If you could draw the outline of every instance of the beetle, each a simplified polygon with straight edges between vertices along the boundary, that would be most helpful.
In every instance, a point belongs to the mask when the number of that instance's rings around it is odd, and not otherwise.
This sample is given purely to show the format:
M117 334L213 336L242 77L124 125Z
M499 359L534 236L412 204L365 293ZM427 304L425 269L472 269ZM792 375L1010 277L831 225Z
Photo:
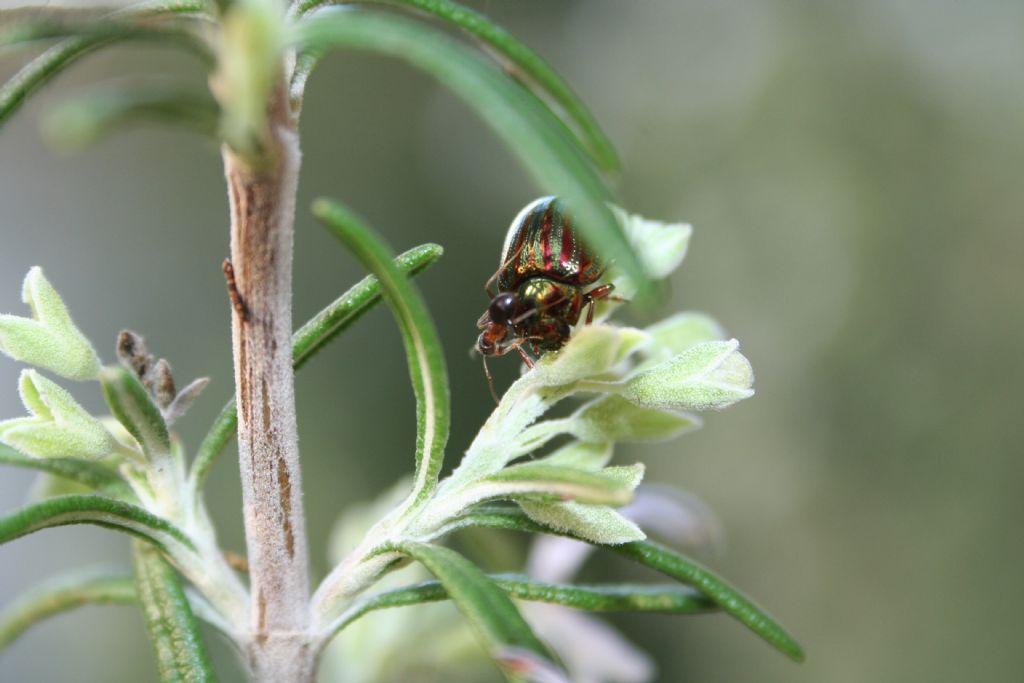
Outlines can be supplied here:
M585 307L587 324L592 323L595 301L610 298L614 285L602 284L588 290L604 273L606 263L585 244L577 233L561 199L551 196L538 199L525 207L511 223L504 244L499 268L484 286L491 303L477 322L480 333L475 347L483 355L485 372L493 392L493 385L486 363L487 356L501 356L513 350L517 351L526 365L532 368L534 362L522 346L528 343L536 355L559 349L567 342Z

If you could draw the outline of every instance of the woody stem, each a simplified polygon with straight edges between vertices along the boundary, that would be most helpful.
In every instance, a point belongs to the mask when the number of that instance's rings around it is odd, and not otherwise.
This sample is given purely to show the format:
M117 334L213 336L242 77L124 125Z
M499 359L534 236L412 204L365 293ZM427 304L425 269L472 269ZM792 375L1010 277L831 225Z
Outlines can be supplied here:
M226 147L223 152L231 212L231 259L224 264L232 305L232 332L238 419L238 445L251 590L247 660L256 683L313 681L315 666L310 640L308 561L297 437L291 347L291 293L294 208L300 157L297 132L284 95L286 89L280 85L271 99L266 149L257 161L242 157Z

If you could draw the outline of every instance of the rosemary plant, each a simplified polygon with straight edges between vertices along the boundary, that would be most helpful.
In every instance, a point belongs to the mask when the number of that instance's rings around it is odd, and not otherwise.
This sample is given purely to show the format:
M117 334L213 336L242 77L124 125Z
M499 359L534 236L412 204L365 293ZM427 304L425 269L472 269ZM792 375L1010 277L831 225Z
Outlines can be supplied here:
M220 142L228 189L231 252L223 268L232 307L235 394L198 446L183 445L172 429L207 382L201 378L179 390L166 360L153 358L139 334L122 331L114 359L102 359L74 324L63 300L37 266L28 272L22 293L30 314L0 316L0 352L26 364L18 387L28 415L0 422L0 462L39 470L52 484L39 501L0 518L0 542L56 525L91 523L133 534L133 568L122 573L77 573L52 579L10 607L0 623L0 645L51 614L92 602L136 603L143 609L161 681L215 681L196 619L210 623L234 646L253 682L311 682L331 640L370 612L445 600L453 601L483 648L511 681L616 680L612 670L590 672L529 601L593 611L625 610L688 613L724 610L793 660L804 657L798 644L758 606L707 569L671 547L647 539L659 522L643 512L642 464L610 465L616 443L668 439L700 426L696 412L721 409L752 394L751 366L711 318L683 312L643 330L608 322L617 302L602 302L593 325L581 325L564 349L547 354L507 390L449 477L439 479L448 439L450 396L439 336L411 277L439 259L442 248L429 243L396 257L376 233L339 203L320 199L312 211L370 273L293 335L291 272L295 196L300 160L298 124L308 76L325 54L340 49L390 54L428 72L472 107L508 145L543 192L563 197L589 245L615 262L606 277L626 299L642 299L684 259L690 226L648 221L615 208L600 175L618 165L614 150L584 105L540 57L483 15L447 0L335 3L322 0L154 0L114 9L27 8L0 13L0 43L6 51L43 49L0 89L0 124L47 81L91 52L125 41L171 45L208 73L208 91L165 86L104 87L53 112L54 128L67 142L85 144L131 121L186 127ZM316 585L310 585L293 383L294 372L380 300L389 306L401 331L417 406L417 436L410 480L370 518L346 519L334 569ZM675 582L666 584L575 585L568 574L492 576L442 543L448 535L471 526L569 538L649 566ZM238 441L246 541L245 563L227 560L202 498L207 472L232 438ZM92 416L52 377L97 383L111 414ZM350 657L327 656L323 672L343 680L373 680L356 672L380 652ZM396 586L395 569L418 564L422 581ZM545 416L563 400L579 404L567 417ZM488 48L483 55L446 26ZM666 508L684 516L687 506Z

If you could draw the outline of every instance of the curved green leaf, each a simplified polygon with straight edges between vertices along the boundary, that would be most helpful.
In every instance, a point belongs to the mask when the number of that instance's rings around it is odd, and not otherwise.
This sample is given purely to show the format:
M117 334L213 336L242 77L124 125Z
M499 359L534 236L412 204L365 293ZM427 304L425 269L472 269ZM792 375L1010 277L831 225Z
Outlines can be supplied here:
M299 369L330 342L381 301L381 287L376 277L371 275L361 280L306 323L293 334L293 368ZM230 400L223 408L201 444L191 469L194 490L199 490L216 458L234 435L237 424L237 410L234 400ZM400 271L410 276L416 275L435 263L441 256L444 250L438 245L428 243L406 251L393 260Z
M77 482L110 495L125 498L134 497L131 489L117 471L100 463L73 457L59 458L35 458L27 456L0 443L0 463L34 469Z
M545 602L593 612L613 612L620 611L682 614L697 613L717 610L718 606L712 601L693 590L675 585L651 585L629 584L584 585L549 583L518 576L492 575L488 577L512 598L519 600ZM369 612L387 608L407 606L449 599L449 593L439 581L428 581L375 595L362 602L345 614L334 628L334 632L338 632Z
M612 547L614 551L696 588L731 615L780 651L796 661L803 661L805 655L800 645L778 623L751 600L705 567L673 550L652 541L643 541L624 544Z
M106 36L87 36L67 39L50 48L23 67L0 88L0 126L24 103L24 101L40 87L77 59L106 45L115 42L113 38Z
M48 116L45 128L48 137L57 144L71 148L83 147L93 143L111 133L114 129L125 125L150 123L171 125L212 137L216 134L219 120L219 108L215 100L207 93L179 87L154 86L146 84L104 88L61 105Z
M557 194L565 200L587 240L598 252L614 258L618 266L642 286L639 297L650 293L650 281L608 204L608 192L577 145L564 135L561 122L534 97L473 51L439 30L396 15L378 15L356 11L338 11L326 10L298 22L295 43L300 50L309 49L318 52L341 47L368 50L397 57L429 73L450 89L479 114L517 157L545 193Z
M311 358L366 312L379 303L381 296L380 282L374 274L364 278L297 330L293 337L293 366L299 370ZM417 275L440 259L444 251L440 245L427 243L408 250L394 258L393 263L399 272L408 277Z
M0 616L0 649L6 647L32 626L47 617L89 604L134 604L136 600L135 581L130 574L117 575L106 569L90 568L55 577L31 589L6 608Z
M620 165L613 146L587 108L564 80L539 56L509 32L486 17L472 9L448 0L383 0L385 4L404 5L423 12L455 25L477 38L496 52L496 56L504 60L506 70L516 70L538 85L551 97L578 129L583 140L597 163L606 170L616 170ZM297 5L297 13L303 14L322 6L334 3L329 0L305 0Z
M374 232L346 209L337 203L322 199L314 203L313 212L380 282L385 300L391 309L401 331L417 405L416 469L410 501L416 503L428 497L436 487L450 428L450 401L447 371L437 331L420 294L392 262L390 250Z
M454 551L443 547L407 541L393 548L422 563L438 580L461 613L472 625L486 645L492 657L500 658L505 651L522 649L535 654L544 660L552 661L551 655L534 634L506 593L474 564Z
M708 569L675 551L652 541L636 541L613 546L603 546L693 587L782 653L796 661L803 661L805 655L802 648L786 630L750 599ZM569 535L536 523L520 511L512 508L486 508L467 514L447 527L446 532L470 526L516 530L538 533Z
M6 27L15 27L21 25L60 24L66 26L70 30L86 26L99 20L120 17L146 18L167 14L200 14L207 8L202 0L145 0L125 7L109 6L96 6L80 7L64 5L39 5L0 10L0 17Z
M0 87L0 126L40 87L80 58L102 47L126 40L136 40L181 45L194 54L209 68L214 62L214 58L204 43L190 32L183 30L140 28L118 24L105 29L99 28L66 38L50 48L24 66L10 79Z
M88 523L113 528L140 536L163 548L182 546L194 550L194 544L182 531L165 519L152 514L138 506L100 496L86 495L73 495L53 498L27 506L0 518L0 543L4 543L42 529L64 525Z
M79 17L40 14L34 18L9 17L9 13L0 12L0 19L4 20L0 27L0 46L7 47L30 45L38 41L93 36L102 36L114 39L122 38L167 40L182 44L192 49L206 62L212 65L213 56L207 45L195 29L197 21L194 17L157 18L161 12L147 10L135 11L130 7L120 11L94 14L92 19L88 19L89 11L84 9ZM21 15L21 11L12 14Z
M148 632L154 651L161 683L212 683L216 681L196 621L177 574L158 549L147 543L133 541L133 554L139 602L142 606Z
M204 14L210 5L202 0L144 0L132 5L122 11L130 11L134 16L145 17L166 14Z

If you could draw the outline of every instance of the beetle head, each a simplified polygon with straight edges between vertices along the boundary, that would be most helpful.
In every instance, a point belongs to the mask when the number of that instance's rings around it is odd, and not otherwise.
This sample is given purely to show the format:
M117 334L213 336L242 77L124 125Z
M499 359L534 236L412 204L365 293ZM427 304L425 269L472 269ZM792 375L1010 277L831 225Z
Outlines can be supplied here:
M507 352L508 346L505 342L508 335L508 326L494 322L489 322L478 337L476 348L483 356L489 356L502 355Z

